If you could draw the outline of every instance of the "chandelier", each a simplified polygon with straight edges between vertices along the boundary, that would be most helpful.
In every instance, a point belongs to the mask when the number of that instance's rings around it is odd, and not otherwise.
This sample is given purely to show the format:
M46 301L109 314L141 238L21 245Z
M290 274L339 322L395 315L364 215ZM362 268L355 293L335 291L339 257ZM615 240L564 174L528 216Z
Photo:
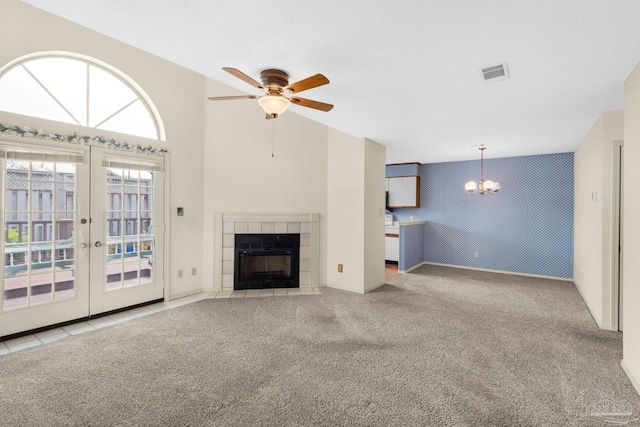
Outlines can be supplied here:
M483 153L486 148L484 145L478 148L481 152L480 174L480 178L479 183L472 181L465 184L465 190L471 194L479 193L480 195L489 194L493 194L500 190L500 183L489 180L485 181L483 175Z

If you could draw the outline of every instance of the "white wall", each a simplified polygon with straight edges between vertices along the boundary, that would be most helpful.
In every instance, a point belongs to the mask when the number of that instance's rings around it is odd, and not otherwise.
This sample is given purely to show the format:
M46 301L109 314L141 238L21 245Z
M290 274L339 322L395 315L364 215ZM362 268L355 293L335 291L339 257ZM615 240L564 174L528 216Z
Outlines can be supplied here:
M246 100L215 102L205 100L205 140L204 161L206 165L204 173L205 188L203 192L205 221L203 230L205 265L205 289L220 289L220 278L213 276L213 212L240 213L320 213L320 239L319 284L326 284L327 182L327 142L328 128L295 113L295 106L275 120L265 120L265 113L254 100ZM219 96L238 92L218 82L206 79L206 96ZM274 129L275 125L275 140L271 143Z
M364 293L384 283L384 198L385 150L383 146L364 138L356 138L341 132L330 129L329 134L328 212L327 285L335 288ZM338 264L343 264L343 272L338 272Z
M377 210L372 207L377 204L378 176L384 174L384 150L375 143L342 134L296 114L294 106L277 120L264 120L264 114L255 101L210 102L206 97L240 92L171 63L15 0L3 0L3 15L8 17L0 28L0 40L11 41L3 44L0 53L0 65L18 57L38 51L70 51L90 56L120 69L143 88L158 109L165 125L166 143L101 131L100 136L166 148L170 151L169 211L166 215L170 231L166 243L169 271L165 272L171 298L220 288L219 280L213 277L212 229L214 212L321 213L320 238L319 283L327 284L328 263L328 209L329 187L334 201L345 200L334 205L333 218L337 230L333 235L334 248L345 255L345 270L350 271L357 264L358 274L350 279L350 287L359 292L375 286L383 266L377 259L383 259L383 234L370 240L371 248L364 256L364 233L378 228ZM95 130L0 112L0 120L9 124L37 126L49 132L95 134ZM351 233L340 234L351 214L357 217L358 245L352 246ZM348 208L352 192L358 193L357 211L352 213ZM340 181L339 176L354 177L346 187ZM176 217L176 207L184 207L185 217ZM334 143L333 158L329 160L329 142ZM272 158L271 134L276 127ZM184 278L178 278L178 269L185 271ZM199 272L194 277L190 274L193 266ZM339 169L338 176L330 175ZM354 252L343 251L348 247Z
M617 329L617 319L614 319L613 301L614 271L614 196L616 183L614 179L614 156L623 137L623 110L604 113L596 122L574 154L574 281L599 327L606 329ZM593 192L596 196L593 201Z
M628 78L625 84L624 129L625 142L624 166L624 180L627 184L624 189L624 199L623 218L624 236L623 259L624 269L623 278L624 302L623 360L622 365L632 381L636 389L640 394L640 309L640 249L640 195L632 184L640 181L640 133L640 66L639 64Z
M89 56L105 62L119 69L139 84L151 98L164 121L166 133L166 142L120 135L112 132L102 131L0 112L0 121L13 125L40 127L45 131L64 133L75 131L84 135L93 135L119 139L132 143L168 148L170 152L171 179L169 188L172 211L166 214L171 230L165 245L171 270L165 273L171 297L198 292L202 289L201 273L195 276L188 274L182 279L177 279L177 269L183 269L190 272L193 266L202 271L202 243L203 181L203 101L204 77L154 56L27 5L17 0L2 0L2 13L5 18L0 26L0 38L3 42L0 51L0 64L3 65L23 55L44 51L69 51ZM176 218L175 206L184 206L186 214L184 218Z
M329 129L328 156L329 160L328 177L328 208L327 285L335 288L364 293L364 255L363 246L364 238L363 215L364 198L363 183L365 170L364 163L364 148L363 139L353 137L340 131ZM343 264L343 272L338 272L338 264Z
M384 236L385 232L384 219L385 209L385 191L384 187L386 155L386 148L382 145L365 138L365 150L364 157L365 167L364 186L365 198L363 214L364 218L364 291L367 292L383 284L385 279L385 256L384 252L385 240Z

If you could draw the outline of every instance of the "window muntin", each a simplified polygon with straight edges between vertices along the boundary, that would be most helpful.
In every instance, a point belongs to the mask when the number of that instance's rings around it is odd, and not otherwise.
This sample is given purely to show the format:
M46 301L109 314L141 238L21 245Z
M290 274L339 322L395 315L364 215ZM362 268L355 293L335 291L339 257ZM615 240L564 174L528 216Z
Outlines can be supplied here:
M4 185L5 203L4 211L5 219L3 309L7 310L67 300L75 297L75 219L77 211L75 203L69 205L69 194L74 199L77 184L75 164L61 162L18 160L7 159L5 163Z
M146 170L139 170L116 168L105 168L107 183L107 192L106 197L107 207L106 238L107 242L106 265L107 277L105 290L109 291L152 283L154 279L153 260L155 239L154 222L154 205L153 200L155 187L154 172Z
M57 56L45 56L26 59L7 68L0 76L0 110L105 130L156 139L160 139L158 123L144 98L118 75L97 64L85 59Z

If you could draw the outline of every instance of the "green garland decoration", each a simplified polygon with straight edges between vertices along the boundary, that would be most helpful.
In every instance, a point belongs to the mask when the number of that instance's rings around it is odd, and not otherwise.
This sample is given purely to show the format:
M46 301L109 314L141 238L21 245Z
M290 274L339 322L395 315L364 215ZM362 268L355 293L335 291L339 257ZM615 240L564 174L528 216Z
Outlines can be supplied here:
M134 151L141 154L158 155L164 155L168 153L167 149L155 148L152 146L133 145L126 142L113 139L109 139L99 136L93 136L79 135L75 132L67 134L48 133L38 129L33 129L27 126L8 126L0 123L0 134L9 134L18 135L22 137L27 136L39 139L57 141L75 144L102 146L121 150Z

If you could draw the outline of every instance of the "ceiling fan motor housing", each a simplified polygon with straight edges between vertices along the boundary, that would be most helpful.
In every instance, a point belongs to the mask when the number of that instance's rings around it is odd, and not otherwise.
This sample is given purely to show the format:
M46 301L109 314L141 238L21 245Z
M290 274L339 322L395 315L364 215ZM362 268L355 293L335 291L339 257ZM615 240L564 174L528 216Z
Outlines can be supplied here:
M276 90L279 92L288 85L288 74L281 70L273 69L266 69L261 72L260 76L262 83L264 87L269 89L269 91Z

